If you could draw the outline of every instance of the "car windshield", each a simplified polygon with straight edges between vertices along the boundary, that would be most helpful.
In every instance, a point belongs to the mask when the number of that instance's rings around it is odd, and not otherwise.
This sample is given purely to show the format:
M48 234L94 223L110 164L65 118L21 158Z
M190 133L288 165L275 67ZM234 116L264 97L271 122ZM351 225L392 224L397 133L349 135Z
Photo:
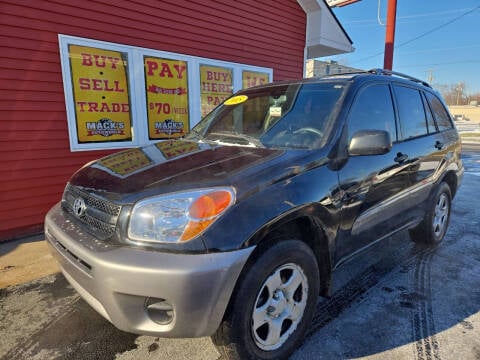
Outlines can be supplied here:
M346 83L336 81L306 84L282 84L250 89L238 93L228 99L209 114L188 134L187 138L198 138L202 141L228 145L239 145L257 147L311 149L322 147L331 127L330 123L336 112L342 96L345 91Z

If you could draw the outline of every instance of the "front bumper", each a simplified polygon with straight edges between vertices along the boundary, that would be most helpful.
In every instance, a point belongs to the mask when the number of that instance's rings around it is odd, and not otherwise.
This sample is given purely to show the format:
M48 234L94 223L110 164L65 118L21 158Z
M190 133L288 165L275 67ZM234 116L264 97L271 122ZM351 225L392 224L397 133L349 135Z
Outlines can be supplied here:
M167 337L195 337L212 335L219 326L239 275L254 247L236 251L207 254L177 254L148 251L140 248L104 246L92 236L86 233L73 223L57 204L47 214L45 222L45 235L54 255L60 264L63 274L70 283L89 304L103 316L120 329L128 332ZM145 306L156 299L162 299L173 307L173 318L169 324L160 324L153 320Z

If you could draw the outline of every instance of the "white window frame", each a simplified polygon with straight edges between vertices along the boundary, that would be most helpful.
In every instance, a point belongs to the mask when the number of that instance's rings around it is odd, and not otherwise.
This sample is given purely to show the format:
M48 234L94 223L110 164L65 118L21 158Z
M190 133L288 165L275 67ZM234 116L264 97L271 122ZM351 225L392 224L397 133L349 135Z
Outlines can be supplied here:
M242 71L253 71L269 74L269 81L273 80L273 68L268 68L193 56L108 42L59 34L59 43L66 109L70 147L70 151L85 151L129 148L154 143L160 140L149 140L147 118L145 82L144 56L150 56L159 58L181 60L187 62L188 80L189 115L190 129L201 120L200 85L200 65L216 66L229 68L233 69L233 93L242 89ZM112 141L89 143L79 143L78 138L71 69L69 58L69 45L85 46L126 53L128 57L127 67L130 96L130 106L132 130L132 141Z

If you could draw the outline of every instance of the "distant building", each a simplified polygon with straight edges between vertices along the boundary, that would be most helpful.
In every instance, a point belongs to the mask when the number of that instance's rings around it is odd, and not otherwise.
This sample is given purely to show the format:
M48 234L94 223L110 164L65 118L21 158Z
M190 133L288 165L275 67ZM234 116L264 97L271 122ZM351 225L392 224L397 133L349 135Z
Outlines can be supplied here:
M322 61L310 59L306 61L306 68L305 66L306 72L305 77L309 78L310 77L316 77L334 74L353 72L358 71L363 71L359 69L346 66L340 64L336 61L331 60L327 61Z

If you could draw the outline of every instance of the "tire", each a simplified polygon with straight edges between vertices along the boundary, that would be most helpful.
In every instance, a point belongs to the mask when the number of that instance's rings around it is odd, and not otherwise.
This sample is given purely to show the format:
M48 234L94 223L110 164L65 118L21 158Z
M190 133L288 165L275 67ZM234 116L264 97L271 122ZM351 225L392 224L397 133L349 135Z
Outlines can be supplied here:
M442 241L447 230L450 218L451 208L451 201L452 199L450 187L443 181L438 187L431 203L428 208L424 218L418 226L410 230L410 236L413 241L417 243L433 246L438 244Z
M230 309L216 333L212 336L212 340L217 347L223 359L286 359L298 346L301 342L314 314L319 292L319 273L316 258L312 251L305 243L295 240L286 240L275 244L262 253L245 271L231 300Z

